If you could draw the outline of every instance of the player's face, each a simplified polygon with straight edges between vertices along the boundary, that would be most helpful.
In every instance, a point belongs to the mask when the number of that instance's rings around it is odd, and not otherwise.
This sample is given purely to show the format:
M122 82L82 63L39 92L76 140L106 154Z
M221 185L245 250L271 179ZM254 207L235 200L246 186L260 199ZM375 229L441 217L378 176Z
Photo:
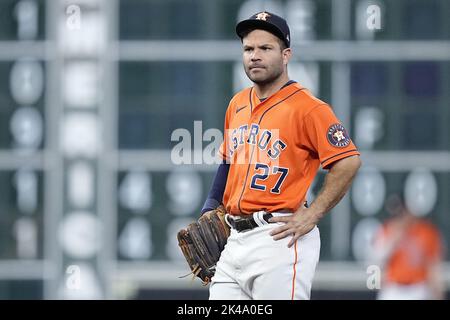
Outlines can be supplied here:
M290 55L290 49L288 48L281 51L280 42L276 36L264 30L254 30L245 37L243 39L243 62L245 71L250 80L257 84L266 84L274 82L277 79L286 71L285 66L287 65Z

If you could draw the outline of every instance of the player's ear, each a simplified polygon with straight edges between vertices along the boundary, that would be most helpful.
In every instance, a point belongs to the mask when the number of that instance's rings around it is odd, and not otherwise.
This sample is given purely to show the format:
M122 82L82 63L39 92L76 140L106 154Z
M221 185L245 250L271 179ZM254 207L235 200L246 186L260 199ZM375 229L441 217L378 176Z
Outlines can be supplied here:
M292 52L291 48L287 48L282 51L283 63L285 65L287 65L291 57L292 53Z

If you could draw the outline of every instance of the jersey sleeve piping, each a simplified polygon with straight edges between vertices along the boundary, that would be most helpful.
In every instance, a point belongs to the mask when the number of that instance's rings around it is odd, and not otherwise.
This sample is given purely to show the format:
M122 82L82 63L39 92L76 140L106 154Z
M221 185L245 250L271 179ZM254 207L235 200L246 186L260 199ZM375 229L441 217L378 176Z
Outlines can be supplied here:
M334 155L324 160L321 164L324 169L325 169L331 165L333 163L339 160L341 160L348 157L356 155L360 155L359 151L357 149L353 149L351 150L345 151L341 153Z

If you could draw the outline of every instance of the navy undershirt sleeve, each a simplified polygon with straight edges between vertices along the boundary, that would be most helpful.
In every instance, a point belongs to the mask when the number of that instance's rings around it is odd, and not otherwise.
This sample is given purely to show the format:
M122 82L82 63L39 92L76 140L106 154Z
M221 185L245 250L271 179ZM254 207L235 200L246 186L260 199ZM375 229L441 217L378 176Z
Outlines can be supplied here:
M217 208L221 204L227 180L228 172L231 165L224 162L219 167L215 176L211 189L201 211L201 215L206 212Z

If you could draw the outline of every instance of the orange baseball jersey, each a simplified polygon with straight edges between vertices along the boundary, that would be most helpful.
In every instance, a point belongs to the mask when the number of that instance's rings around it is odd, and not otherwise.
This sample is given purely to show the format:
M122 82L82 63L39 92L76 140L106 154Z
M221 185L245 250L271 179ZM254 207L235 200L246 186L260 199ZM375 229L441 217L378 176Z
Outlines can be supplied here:
M261 102L252 87L245 89L233 97L226 112L224 141L218 153L231 164L223 197L223 203L230 214L248 214L262 210L269 212L284 211L295 212L305 200L307 191L321 164L326 170L333 163L341 159L360 154L345 129L327 104L313 96L308 90L297 83L293 82Z
M442 249L439 232L433 225L425 221L418 220L409 226L404 237L396 248L392 253L386 264L386 276L385 281L403 284L411 284L424 282L427 278L430 271L430 265L441 257L442 253ZM392 229L389 223L385 223L379 236L382 239L391 235Z

